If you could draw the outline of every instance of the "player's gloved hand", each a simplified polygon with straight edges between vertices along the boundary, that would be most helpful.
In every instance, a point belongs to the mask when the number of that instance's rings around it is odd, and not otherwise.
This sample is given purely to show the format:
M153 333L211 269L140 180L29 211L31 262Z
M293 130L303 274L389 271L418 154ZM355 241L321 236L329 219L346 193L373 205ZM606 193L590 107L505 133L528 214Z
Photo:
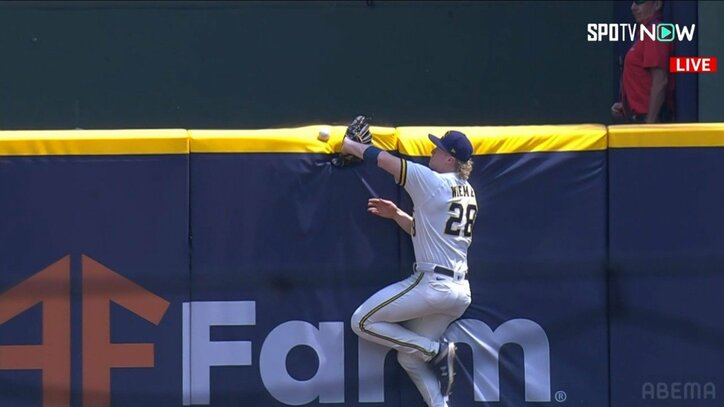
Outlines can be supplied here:
M366 116L362 115L358 115L350 124L347 128L345 135L345 137L351 140L364 144L371 144L372 140L372 136L369 127L369 122L370 118Z
M357 142L364 144L371 144L372 140L372 135L369 128L369 123L370 117L362 115L358 115L348 126L345 134L345 138ZM338 167L345 167L356 163L360 163L362 160L352 155L340 153L332 159L332 164Z

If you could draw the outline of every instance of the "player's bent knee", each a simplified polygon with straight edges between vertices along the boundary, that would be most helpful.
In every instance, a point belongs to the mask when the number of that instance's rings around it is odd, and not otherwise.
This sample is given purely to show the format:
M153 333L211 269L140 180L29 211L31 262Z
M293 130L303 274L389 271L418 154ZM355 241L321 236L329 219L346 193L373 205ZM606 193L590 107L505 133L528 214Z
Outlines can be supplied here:
M355 334L360 335L363 333L362 324L361 326L361 321L363 317L362 313L357 310L352 316L350 323L351 327L351 328Z
M354 333L359 336L363 334L363 331L360 326L358 321L352 320L350 326L351 324L351 328Z

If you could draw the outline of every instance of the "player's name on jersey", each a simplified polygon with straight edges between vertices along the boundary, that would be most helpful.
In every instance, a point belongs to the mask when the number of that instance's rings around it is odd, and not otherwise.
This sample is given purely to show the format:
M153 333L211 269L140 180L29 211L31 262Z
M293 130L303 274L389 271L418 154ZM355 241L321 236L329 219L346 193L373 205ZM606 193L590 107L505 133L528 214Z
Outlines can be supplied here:
M453 198L462 197L475 197L475 195L474 191L471 187L463 185L457 185L451 187L452 196Z

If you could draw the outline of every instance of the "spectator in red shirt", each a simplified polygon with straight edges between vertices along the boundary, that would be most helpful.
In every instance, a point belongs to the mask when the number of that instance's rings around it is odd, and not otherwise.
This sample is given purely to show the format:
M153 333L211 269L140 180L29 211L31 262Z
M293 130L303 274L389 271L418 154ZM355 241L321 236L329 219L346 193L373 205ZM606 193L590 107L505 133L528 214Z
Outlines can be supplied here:
M643 39L637 37L625 56L621 81L621 100L613 104L611 108L612 116L617 119L626 119L632 122L654 123L664 121L671 121L674 106L673 99L674 80L669 75L668 70L669 58L673 52L673 42L665 42L653 40L644 34ZM631 11L637 23L651 29L652 25L661 23L662 0L650 1L635 0L631 6ZM639 34L640 26L635 33Z

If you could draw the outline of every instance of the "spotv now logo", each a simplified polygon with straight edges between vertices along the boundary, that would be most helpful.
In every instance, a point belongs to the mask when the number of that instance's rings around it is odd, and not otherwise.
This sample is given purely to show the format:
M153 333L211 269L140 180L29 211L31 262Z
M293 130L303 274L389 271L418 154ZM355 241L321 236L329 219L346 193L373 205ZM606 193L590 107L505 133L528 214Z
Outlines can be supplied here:
M587 23L587 41L592 42L597 42L606 41L610 42L625 41L643 41L647 38L653 41L663 42L684 41L693 41L696 28L696 23L689 26L669 23L661 23L648 26L640 24L614 23Z

